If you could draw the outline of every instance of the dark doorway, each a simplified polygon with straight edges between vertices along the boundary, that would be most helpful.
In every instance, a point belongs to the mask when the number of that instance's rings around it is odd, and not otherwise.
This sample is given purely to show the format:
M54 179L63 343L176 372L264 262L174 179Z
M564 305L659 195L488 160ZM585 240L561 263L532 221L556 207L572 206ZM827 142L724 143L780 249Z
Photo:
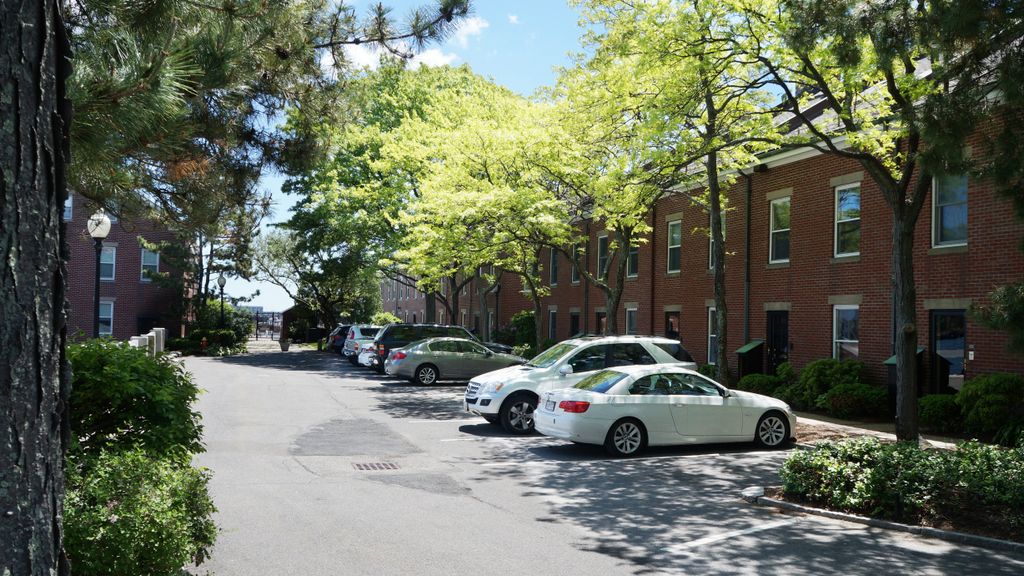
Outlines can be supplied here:
M602 335L606 333L607 327L607 316L605 312L596 312L596 334Z
M951 393L961 388L964 380L964 374L966 350L966 322L964 310L932 310L930 317L930 392L935 393Z
M665 312L665 337L676 340L680 340L680 312L675 311L673 312Z
M788 361L789 342L788 337L788 311L768 311L767 316L766 345L767 367L770 374L774 374L779 365Z
M580 335L580 316L579 312L570 312L570 337L574 337Z

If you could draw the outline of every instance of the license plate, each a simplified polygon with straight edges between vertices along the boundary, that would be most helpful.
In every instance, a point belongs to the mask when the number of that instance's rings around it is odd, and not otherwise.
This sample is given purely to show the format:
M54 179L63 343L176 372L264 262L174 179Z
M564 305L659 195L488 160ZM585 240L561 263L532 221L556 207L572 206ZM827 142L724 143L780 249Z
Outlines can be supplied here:
M555 402L552 400L547 400L545 406L545 410L553 412L555 409Z

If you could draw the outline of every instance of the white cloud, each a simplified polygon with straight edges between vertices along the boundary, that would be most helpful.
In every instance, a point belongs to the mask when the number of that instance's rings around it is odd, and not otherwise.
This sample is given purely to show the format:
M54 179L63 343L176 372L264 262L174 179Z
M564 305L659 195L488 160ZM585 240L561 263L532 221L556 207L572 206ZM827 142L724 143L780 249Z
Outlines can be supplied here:
M519 16L515 14L508 14L507 16L509 24L515 25L519 24Z
M344 46L345 53L350 63L357 68L368 68L374 71L379 66L380 56L380 51L370 46L361 44L359 45L348 45Z
M414 67L418 64L430 67L437 67L452 64L460 58L454 53L446 53L437 48L430 48L414 56L411 61Z
M461 21L454 33L456 43L462 48L467 48L470 36L478 36L482 34L483 30L490 26L488 21L478 17L471 17Z

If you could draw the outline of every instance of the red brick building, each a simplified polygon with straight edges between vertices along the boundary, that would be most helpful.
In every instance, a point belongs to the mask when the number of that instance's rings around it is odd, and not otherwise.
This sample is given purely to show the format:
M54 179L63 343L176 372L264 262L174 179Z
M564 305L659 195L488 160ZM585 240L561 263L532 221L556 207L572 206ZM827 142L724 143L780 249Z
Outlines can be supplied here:
M729 190L725 227L729 350L737 350L749 342L762 341L754 350L766 372L785 360L799 368L814 360L835 357L863 360L867 378L879 384L887 380L886 360L893 356L893 306L891 284L892 215L876 185L856 162L807 150L775 154ZM967 313L971 303L983 301L994 287L1018 280L1024 272L1024 255L1019 248L1024 226L1013 214L1009 202L999 197L990 183L966 177L938 179L918 221L914 252L918 305L917 314L923 390L937 392L974 375L997 371L1024 372L1024 359L1006 353L1006 335L975 324ZM716 362L713 353L715 310L708 235L709 215L682 194L672 193L656 204L647 218L653 230L632 256L617 316L619 331L678 337L698 362ZM579 332L600 332L605 311L604 294L575 274L565 256L548 254L542 259L552 294L544 299L541 322L543 334L559 341ZM503 326L515 311L533 308L515 277L506 277L497 304L496 323ZM586 251L589 269L596 270L605 235L598 222L583 223L590 231ZM726 358L735 374L738 367L736 354ZM423 295L417 295L418 310L422 310Z
M145 333L154 327L167 327L169 335L180 335L181 319L174 314L180 307L180 295L175 290L160 286L145 275L144 270L168 272L158 253L146 250L139 243L141 237L150 242L175 241L177 236L154 222L143 220L126 221L111 217L112 223L110 233L104 241L100 269L100 334L123 340L131 336ZM72 193L65 205L64 216L70 253L68 262L69 336L93 337L93 330L96 265L94 242L87 232L86 223L97 208L90 201Z

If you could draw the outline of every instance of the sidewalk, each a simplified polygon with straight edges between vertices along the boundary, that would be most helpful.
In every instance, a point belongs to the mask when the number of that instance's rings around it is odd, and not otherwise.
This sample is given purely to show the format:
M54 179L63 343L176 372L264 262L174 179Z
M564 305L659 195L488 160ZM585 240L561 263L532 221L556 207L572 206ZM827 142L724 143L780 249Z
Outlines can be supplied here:
M794 412L798 420L798 442L808 442L803 437L809 437L809 441L847 437L862 436L871 436L895 442L895 424L891 422L879 423L866 423L846 421L832 418L823 415L800 412ZM930 446L952 450L961 439L921 434L921 438Z
M280 343L276 340L264 337L258 339L250 338L246 344L248 352L253 353L276 352L281 352Z

